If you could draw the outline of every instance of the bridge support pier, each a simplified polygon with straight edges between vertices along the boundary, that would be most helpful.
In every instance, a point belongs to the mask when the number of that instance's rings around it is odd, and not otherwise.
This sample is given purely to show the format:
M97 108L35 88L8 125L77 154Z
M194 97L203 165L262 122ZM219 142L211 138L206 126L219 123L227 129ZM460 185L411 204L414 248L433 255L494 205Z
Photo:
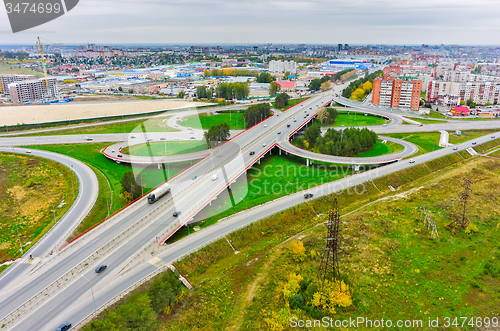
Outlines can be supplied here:
M281 148L280 150L279 148L279 154L281 157L282 152Z
M261 158L258 159L258 163L260 166L261 162Z
M309 166L309 159L306 159L306 166Z

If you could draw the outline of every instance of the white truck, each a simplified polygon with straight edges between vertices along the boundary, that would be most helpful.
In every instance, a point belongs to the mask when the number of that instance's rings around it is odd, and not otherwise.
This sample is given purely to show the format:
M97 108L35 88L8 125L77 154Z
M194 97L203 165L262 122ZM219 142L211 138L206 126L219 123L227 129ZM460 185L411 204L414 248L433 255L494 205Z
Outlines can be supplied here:
M149 204L152 204L157 201L162 197L167 194L170 190L170 188L171 188L169 183L165 183L163 184L154 190L148 195L147 199Z

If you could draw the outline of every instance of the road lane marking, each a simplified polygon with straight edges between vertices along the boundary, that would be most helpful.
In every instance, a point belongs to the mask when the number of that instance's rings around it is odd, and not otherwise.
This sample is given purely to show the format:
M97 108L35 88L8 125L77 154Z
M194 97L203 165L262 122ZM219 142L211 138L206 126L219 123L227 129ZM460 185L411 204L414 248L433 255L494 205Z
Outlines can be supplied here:
M153 265L155 266L157 266L155 265L159 263L163 261L160 258L156 257L154 258L149 261L148 262Z

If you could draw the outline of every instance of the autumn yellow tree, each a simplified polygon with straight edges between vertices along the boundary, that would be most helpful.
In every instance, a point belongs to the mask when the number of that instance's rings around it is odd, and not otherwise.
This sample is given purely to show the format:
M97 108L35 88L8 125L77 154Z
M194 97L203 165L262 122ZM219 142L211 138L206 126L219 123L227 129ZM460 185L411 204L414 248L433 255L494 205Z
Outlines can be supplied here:
M279 331L286 330L284 329L288 326L291 316L292 318L291 313L289 309L287 308L283 308L277 312L273 311L271 311L270 317L264 318L264 320L268 326L268 330L273 331Z
M330 80L323 82L320 87L321 90L324 91L330 88L331 82Z
M363 100L365 96L365 92L363 88L357 88L352 94L350 98L350 99L354 100L361 101Z
M348 307L353 304L352 300L352 296L348 286L343 281L335 280L331 281L325 280L324 289L325 295L323 295L319 292L314 293L313 298L311 302L313 306L320 308L326 309L331 315L336 313L335 307Z
M306 250L302 241L295 241L291 243L290 248L290 252L292 256L292 257L296 262L300 262L304 260L306 256L305 252Z
M130 203L132 200L132 195L127 191L125 191L119 195L121 199L122 198L127 204Z
M369 81L365 82L362 86L362 87L366 94L370 93L372 90L373 86L371 82Z
M293 273L291 273L288 278L288 281L284 284L282 292L283 292L283 296L287 306L288 306L289 299L294 295L297 294L300 288L300 284L303 279L301 275Z

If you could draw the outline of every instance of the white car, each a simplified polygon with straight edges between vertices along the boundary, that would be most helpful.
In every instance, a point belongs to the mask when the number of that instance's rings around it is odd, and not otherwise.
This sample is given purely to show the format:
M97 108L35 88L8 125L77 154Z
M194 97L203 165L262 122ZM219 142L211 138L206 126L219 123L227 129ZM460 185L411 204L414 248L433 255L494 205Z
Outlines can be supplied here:
M456 146L452 148L454 149L452 150L458 150L458 147Z
M214 174L212 177L212 181L214 181L218 179L218 174Z
M265 124L264 127L267 127L267 124Z
M266 147L268 145L265 143L263 143L263 147Z
M415 160L414 159L410 159L409 162L411 164L415 163Z

